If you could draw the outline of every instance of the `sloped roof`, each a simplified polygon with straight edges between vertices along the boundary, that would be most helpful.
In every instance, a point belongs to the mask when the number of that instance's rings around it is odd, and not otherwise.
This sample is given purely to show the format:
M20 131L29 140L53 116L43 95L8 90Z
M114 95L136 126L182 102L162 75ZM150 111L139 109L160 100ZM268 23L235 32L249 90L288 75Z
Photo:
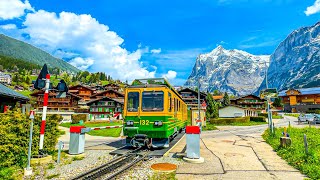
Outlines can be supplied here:
M4 85L0 83L0 95L2 96L13 97L11 98L27 101L29 101L29 98L15 91Z
M286 92L290 90L296 90L300 92L301 94L299 95L305 95L316 94L320 94L320 87L314 87L312 88L308 88L294 89L284 90L279 92L278 96L287 96Z
M75 88L78 87L83 87L91 91L93 91L95 90L90 87L80 84L77 85L69 87L70 90Z
M107 92L111 92L110 91L115 93L121 96L121 97L125 97L123 96L125 95L117 91L110 89L108 90L106 90L93 95L90 97L95 97L103 94Z
M88 105L89 105L95 102L102 100L109 100L117 102L121 104L124 104L124 102L123 102L118 99L111 98L107 97L103 97L101 98L97 98L99 99L92 100L86 103Z

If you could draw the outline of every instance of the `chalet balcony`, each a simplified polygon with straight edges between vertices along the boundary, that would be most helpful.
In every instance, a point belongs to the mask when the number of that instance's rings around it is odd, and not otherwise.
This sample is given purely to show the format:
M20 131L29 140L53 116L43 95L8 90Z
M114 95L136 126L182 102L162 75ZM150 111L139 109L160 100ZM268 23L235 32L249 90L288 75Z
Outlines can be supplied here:
M264 104L266 102L248 102L242 101L244 102L236 102L239 104L249 104L247 105L254 104Z
M74 109L74 112L77 113L88 113L91 111L88 109Z

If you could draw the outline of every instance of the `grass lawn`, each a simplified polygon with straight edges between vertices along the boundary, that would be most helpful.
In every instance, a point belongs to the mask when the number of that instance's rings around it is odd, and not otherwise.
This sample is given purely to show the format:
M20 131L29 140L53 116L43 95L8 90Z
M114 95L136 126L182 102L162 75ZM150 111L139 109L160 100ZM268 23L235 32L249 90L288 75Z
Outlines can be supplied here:
M121 132L121 129L123 128L115 128L111 129L107 129L97 130L93 130L87 133L88 134L94 136L112 137L119 137Z
M279 115L272 115L272 119L283 119L283 116Z
M88 134L94 136L112 137L119 137L121 132L121 129L123 128L114 128L110 129L94 130L93 130L87 133ZM108 122L90 123L91 122L85 123L84 122L83 126L90 127L99 127L108 126L121 125L123 124L119 121L117 122L111 122L113 123ZM79 124L63 123L59 126L70 128L70 126L82 126Z
M217 127L216 129L215 125L212 124L207 122L206 125L206 127L203 127L202 130L204 131L217 130Z
M234 122L226 124L212 124L215 126L248 126L263 125L268 123L266 122L260 122L251 121L247 122Z
M79 126L94 127L108 126L121 125L123 124L120 122L111 122L113 123L107 122L91 123L88 122L87 124L87 122L82 125L78 124L66 123L61 123L60 126L70 128L72 126Z
M286 113L283 115L295 117L299 117L300 114L294 114Z
M312 179L320 179L320 129L306 127L308 128L288 128L288 132L292 140L292 144L289 148L284 148L280 147L280 143L279 140L282 135L283 128L275 128L275 135L270 135L269 128L264 132L263 137L266 141L266 142L272 146L279 156L286 160L289 164L298 169L304 174L308 176ZM303 134L307 135L309 154L305 153Z

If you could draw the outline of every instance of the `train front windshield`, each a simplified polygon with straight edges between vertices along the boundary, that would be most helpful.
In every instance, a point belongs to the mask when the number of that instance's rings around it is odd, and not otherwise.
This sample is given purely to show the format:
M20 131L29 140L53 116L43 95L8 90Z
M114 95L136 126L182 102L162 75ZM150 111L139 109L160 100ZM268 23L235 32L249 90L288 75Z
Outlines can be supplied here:
M164 93L161 91L146 91L142 93L142 111L163 111L164 107Z
M128 98L127 111L130 112L137 112L139 107L139 92L129 92L128 94Z

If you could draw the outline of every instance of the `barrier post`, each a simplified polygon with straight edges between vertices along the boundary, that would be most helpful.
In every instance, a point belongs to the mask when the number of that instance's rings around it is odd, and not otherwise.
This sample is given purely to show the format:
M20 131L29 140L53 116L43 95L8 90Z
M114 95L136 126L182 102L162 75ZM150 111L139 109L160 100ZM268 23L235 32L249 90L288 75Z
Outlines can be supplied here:
M205 159L200 156L200 127L198 126L186 126L186 138L187 148L186 150L187 156L183 158L186 161L192 163L203 163Z
M44 155L43 148L44 137L46 122L46 117L48 101L49 92L50 80L50 74L47 74L46 77L46 81L44 97L43 102L43 108L42 119L40 131L40 138L39 149L39 153L40 155Z

